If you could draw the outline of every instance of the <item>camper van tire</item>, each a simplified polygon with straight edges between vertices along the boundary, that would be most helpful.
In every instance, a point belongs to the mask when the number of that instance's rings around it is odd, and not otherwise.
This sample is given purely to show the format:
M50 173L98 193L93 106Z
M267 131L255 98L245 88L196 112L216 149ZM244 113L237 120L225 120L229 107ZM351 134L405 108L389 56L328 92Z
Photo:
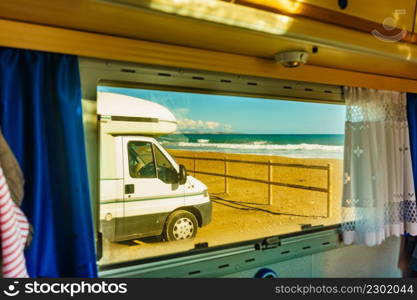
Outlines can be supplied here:
M166 241L173 241L177 240L190 239L196 236L197 231L198 227L198 223L196 217L191 212L184 210L177 210L172 213L167 219L164 230L163 236Z

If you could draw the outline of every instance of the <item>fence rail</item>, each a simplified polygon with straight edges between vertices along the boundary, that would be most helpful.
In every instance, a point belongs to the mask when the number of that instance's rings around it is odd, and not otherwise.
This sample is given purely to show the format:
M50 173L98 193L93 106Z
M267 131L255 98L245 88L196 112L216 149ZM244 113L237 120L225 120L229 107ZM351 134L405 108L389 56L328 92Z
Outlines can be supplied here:
M189 159L201 160L214 161L221 161L237 163L255 164L262 165L280 166L287 167L303 168L314 169L318 169L327 170L329 166L319 165L307 165L303 164L281 163L276 163L271 161L265 162L267 161L253 161L241 160L225 158L213 158L205 157L189 156L177 155L173 154L176 158Z
M323 165L308 165L302 164L282 163L272 162L271 160L267 161L250 161L226 158L216 158L192 156L174 155L178 159L192 160L193 170L188 170L196 174L208 175L213 176L224 177L224 192L228 194L229 188L229 179L243 180L246 181L255 182L268 185L268 204L273 205L273 197L272 186L279 186L298 189L327 193L327 217L330 217L332 209L331 202L331 164ZM327 181L326 188L295 184L282 182L273 181L273 173L274 167L286 167L323 170L327 172L326 181ZM229 174L229 163L238 163L256 165L264 165L268 167L268 179L266 180L233 175ZM224 163L223 173L210 172L197 170L196 165L196 161L215 161Z

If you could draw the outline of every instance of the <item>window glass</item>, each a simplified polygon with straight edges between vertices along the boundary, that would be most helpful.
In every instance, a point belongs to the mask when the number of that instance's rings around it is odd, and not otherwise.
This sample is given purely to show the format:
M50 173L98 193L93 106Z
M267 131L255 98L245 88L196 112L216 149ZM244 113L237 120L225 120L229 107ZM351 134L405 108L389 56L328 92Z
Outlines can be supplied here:
M156 171L155 166L152 149L152 145L147 142L129 142L128 144L129 170L130 176L134 178L156 178Z
M98 91L121 94L147 101L144 105L148 107L155 103L152 119L161 111L161 117L149 124L139 108L135 126L149 137L155 138L166 151L167 155L155 146L142 142L129 142L129 176L140 178L157 177L161 180L151 180L142 186L139 182L135 183L135 194L124 194L124 201L112 202L105 207L110 212L102 212L102 222L116 235L111 238L104 237L103 258L99 261L101 265L187 251L194 248L196 244L206 243L211 247L301 231L311 226L327 226L340 223L340 203L342 188L342 181L345 105L206 94L126 88L102 87ZM122 193L114 190L120 187L103 178L100 190ZM162 129L171 133L152 136L146 128ZM113 219L107 217L110 213L121 225L113 229ZM118 229L129 230L129 235L118 236ZM181 167L175 171L170 161L174 161ZM129 132L129 138L142 135Z
M168 183L174 183L175 177L177 173L173 166L172 165L161 151L155 146L154 148L157 166L157 170L158 178L162 180L163 182Z

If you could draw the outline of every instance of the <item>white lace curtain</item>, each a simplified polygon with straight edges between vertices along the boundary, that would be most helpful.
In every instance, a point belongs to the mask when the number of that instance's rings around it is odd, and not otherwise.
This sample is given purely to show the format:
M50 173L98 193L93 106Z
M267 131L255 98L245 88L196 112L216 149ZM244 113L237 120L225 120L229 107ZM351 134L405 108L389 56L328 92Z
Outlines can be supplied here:
M407 232L413 235L417 235L416 200L412 171L406 108L406 97L405 93L391 91L346 87L345 92L346 110L344 169L344 184L342 204L342 221L343 239L346 244L357 243L371 246L377 245L390 236L399 236Z

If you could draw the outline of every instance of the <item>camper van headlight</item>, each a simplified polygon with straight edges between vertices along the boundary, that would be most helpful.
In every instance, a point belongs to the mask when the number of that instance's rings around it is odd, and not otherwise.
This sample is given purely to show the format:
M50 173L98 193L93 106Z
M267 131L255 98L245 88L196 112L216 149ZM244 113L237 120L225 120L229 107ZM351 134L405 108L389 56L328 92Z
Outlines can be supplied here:
M208 189L205 189L203 192L204 197L209 197Z

